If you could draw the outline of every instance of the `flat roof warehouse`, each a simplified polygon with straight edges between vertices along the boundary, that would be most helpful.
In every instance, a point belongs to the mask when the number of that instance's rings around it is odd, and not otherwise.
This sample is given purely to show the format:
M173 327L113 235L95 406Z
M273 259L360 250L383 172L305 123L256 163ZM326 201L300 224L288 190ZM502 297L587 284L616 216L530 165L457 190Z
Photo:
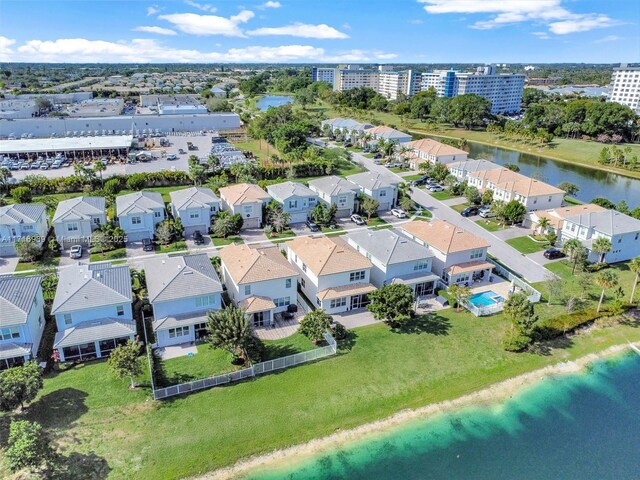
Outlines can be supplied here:
M65 152L95 150L128 149L131 147L133 140L133 135L113 135L115 136L93 137L77 137L22 139L18 140L0 140L0 155L58 152Z

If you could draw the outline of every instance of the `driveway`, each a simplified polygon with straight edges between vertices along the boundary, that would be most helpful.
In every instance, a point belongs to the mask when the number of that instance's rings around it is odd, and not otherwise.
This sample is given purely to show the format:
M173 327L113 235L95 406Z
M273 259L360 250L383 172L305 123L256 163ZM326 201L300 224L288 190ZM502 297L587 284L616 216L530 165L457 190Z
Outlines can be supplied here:
M266 242L271 243L267 237L262 229L245 229L240 232L240 236L244 241L247 244Z
M457 197L448 199L442 201L443 204L449 206L459 205L467 203L467 202L466 198L462 197Z
M385 211L381 212L378 212L378 217L379 217L389 224L393 225L405 223L410 219L407 217L402 219L397 217L390 213L390 211Z
M417 204L431 211L435 218L445 220L487 240L490 244L489 253L498 259L512 270L530 282L537 282L546 280L549 274L548 270L530 258L524 256L493 233L486 230L468 218L461 217L459 213L434 198L426 192L419 189L413 189L411 197ZM354 160L364 166L371 171L394 175L401 180L401 178L384 167L373 163L373 161L356 152L353 156Z
M320 232L311 232L311 230L307 227L305 223L294 223L289 225L293 234L297 236L305 236L309 235L320 234Z
M495 236L503 240L508 240L525 236L529 235L532 231L528 228L520 226L512 226L504 229L493 232Z
M544 265L562 260L565 258L552 259L548 259L544 257L544 249L543 251L533 252L535 253L527 254L526 256L537 263Z
M62 267L71 265L75 265L77 262L81 261L85 262L89 262L89 249L83 246L81 259L71 259L69 253L69 249L62 250L60 256L59 266Z
M200 250L204 248L207 248L212 246L212 242L210 236L211 235L203 235L204 244L196 245L195 243L192 236L190 236L185 240L186 242L187 248L190 252L192 251L196 251Z
M13 273L15 270L19 261L19 258L15 256L9 257L0 257L0 274L4 274Z
M338 322L347 328L355 328L370 325L377 323L381 323L382 321L374 319L373 314L365 308L354 310L348 312L336 314L332 314L334 321Z

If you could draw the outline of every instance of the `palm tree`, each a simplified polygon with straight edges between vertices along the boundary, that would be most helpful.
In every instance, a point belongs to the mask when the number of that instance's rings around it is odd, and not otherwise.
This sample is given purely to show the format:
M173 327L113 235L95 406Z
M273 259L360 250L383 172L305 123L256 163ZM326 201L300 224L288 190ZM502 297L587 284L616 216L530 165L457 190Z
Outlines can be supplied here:
M210 311L208 315L207 330L209 334L208 341L213 348L220 348L229 351L234 357L242 359L246 363L250 361L247 349L251 342L251 323L249 317L244 311L233 306L216 311Z
M605 237L599 237L592 243L592 251L596 252L600 254L599 263L604 262L605 258L607 252L611 251L612 247L611 241Z
M94 171L95 172L99 173L101 182L101 186L104 187L103 173L102 173L105 169L106 171L106 165L101 161L99 161L94 163L93 167Z
M541 217L538 222L538 233L542 235L543 234L548 230L551 224L550 223L549 219L546 217Z
M584 247L581 242L577 239L571 239L565 242L562 249L564 253L568 255L570 259L573 263L572 275L575 273L576 267L579 260L585 256L586 252Z
M465 285L453 284L449 286L448 291L450 295L454 300L456 304L456 311L460 311L462 306L462 302L468 298L471 294L471 291L469 287Z
M618 285L618 277L615 271L611 270L603 270L596 275L595 280L596 284L602 288L602 289L597 309L597 312L600 312L601 307L605 292L606 289L612 288Z
M640 257L636 257L630 261L628 265L630 270L635 274L630 301L632 304L634 299L637 285L640 279Z

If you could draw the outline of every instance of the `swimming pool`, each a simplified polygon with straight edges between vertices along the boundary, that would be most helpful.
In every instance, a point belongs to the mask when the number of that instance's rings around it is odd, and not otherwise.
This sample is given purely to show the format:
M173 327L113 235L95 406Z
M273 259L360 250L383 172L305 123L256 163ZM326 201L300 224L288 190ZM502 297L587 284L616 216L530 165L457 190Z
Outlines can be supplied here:
M473 305L477 307L485 307L504 302L504 298L492 290L488 290L483 292L477 293L469 297L468 301Z

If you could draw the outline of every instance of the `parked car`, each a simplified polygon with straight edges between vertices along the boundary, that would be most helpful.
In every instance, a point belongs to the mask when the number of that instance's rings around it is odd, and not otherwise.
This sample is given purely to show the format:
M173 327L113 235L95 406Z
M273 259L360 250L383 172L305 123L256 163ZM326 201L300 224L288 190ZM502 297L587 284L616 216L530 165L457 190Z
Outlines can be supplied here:
M349 148L349 147L353 147L353 144L349 142L345 142L344 145L344 147Z
M566 256L561 250L555 248L551 248L544 251L543 256L548 259L555 259L562 258Z
M402 167L402 164L397 162L387 163L386 166L388 168L398 168Z
M490 206L484 206L486 207L482 207L479 211L479 215L483 218L490 218L495 216L495 215L491 210Z
M428 185L427 188L431 193L440 192L444 190L444 189L441 185L435 184L430 184L432 185Z
M167 160L174 161L172 160L177 160L178 156L174 154L170 154L167 156Z
M468 217L476 215L478 215L480 209L476 206L470 206L461 211L460 214L464 217Z
M70 249L70 258L75 259L81 259L83 250L81 245L73 245Z
M381 159L382 157L383 156L379 153L375 153L373 156L374 159Z
M40 168L42 170L48 170L49 168L49 164L45 163L47 162L42 162L44 163L41 163Z
M369 153L370 151L370 149L368 148L364 148L362 151L362 153Z
M184 155L186 153L184 149L180 148L178 151L178 152L180 155Z
M316 232L320 231L320 228L317 224L310 220L306 220L305 224L309 229L312 232Z
M41 162L36 160L35 162L31 163L31 169L39 169L41 165Z
M399 208L395 208L391 210L392 215L393 215L398 218L406 218L407 214L403 209Z
M199 245L204 244L204 238L202 234L199 230L195 230L193 234L193 240L195 245Z
M365 223L364 219L361 216L357 214L352 214L350 217L351 221L357 225L364 225Z
M142 243L143 251L147 252L155 250L152 242L150 238L144 238L142 241Z
M20 170L29 170L30 168L30 164L27 162L23 162L20 166Z

